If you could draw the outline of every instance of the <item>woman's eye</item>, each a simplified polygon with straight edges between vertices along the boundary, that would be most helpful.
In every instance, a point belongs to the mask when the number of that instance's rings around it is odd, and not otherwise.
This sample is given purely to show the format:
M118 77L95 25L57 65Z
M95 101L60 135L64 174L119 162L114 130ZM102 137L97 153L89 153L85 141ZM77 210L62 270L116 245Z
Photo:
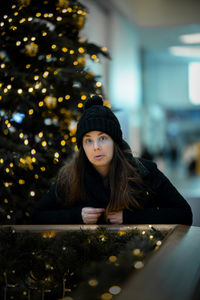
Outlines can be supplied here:
M100 141L105 141L106 140L106 136L102 136L101 138L100 136Z
M87 144L91 143L91 139L86 139L85 142Z

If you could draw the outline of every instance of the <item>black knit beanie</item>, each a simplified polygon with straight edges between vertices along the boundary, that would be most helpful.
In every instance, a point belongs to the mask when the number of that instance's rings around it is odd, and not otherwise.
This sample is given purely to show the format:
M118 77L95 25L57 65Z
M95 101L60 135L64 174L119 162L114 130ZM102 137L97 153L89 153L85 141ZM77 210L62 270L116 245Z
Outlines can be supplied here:
M123 141L122 136L122 132L120 126L120 124L118 120L112 111L108 107L104 106L103 105L103 101L101 97L97 96L93 96L93 97L88 99L85 104L84 108L84 112L79 121L77 125L77 130L76 134L77 144L78 148L80 148L82 141L83 136L88 132L93 131L100 131L108 134L114 141L120 145L121 145Z

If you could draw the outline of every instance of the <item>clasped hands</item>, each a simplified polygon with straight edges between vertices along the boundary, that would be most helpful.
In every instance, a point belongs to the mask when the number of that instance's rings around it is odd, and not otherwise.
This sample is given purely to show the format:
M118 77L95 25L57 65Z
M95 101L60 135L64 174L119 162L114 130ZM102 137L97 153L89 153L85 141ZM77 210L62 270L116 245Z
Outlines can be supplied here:
M83 209L82 207L81 215L84 223L87 224L96 224L100 215L106 210L103 208L98 208L88 207L84 207ZM122 224L123 222L123 215L122 211L117 211L119 212L110 212L108 215L108 220L109 220L111 224Z

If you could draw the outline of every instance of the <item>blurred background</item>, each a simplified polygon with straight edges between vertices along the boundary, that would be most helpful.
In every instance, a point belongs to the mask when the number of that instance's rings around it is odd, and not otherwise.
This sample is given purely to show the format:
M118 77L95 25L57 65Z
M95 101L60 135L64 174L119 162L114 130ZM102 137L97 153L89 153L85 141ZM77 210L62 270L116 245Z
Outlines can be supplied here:
M141 0L81 0L88 9L87 22L81 34L98 45L102 45L107 48L111 56L111 60L103 58L100 63L88 62L90 68L101 77L105 95L109 100L121 123L125 140L130 143L133 153L137 156L142 156L154 160L158 165L159 169L164 172L192 206L194 217L193 225L200 225L200 13L200 2L193 0L189 1L183 0L168 1L164 0L153 0L149 1Z

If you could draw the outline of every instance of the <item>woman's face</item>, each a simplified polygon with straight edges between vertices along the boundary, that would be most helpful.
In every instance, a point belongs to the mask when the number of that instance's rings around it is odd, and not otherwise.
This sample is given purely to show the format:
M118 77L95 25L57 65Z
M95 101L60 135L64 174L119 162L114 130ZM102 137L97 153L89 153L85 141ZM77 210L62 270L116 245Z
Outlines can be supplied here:
M92 131L87 133L83 136L83 140L82 142L85 153L89 161L102 176L106 176L108 174L110 166L111 161L113 157L114 147L114 143L112 139L108 134L98 131Z

